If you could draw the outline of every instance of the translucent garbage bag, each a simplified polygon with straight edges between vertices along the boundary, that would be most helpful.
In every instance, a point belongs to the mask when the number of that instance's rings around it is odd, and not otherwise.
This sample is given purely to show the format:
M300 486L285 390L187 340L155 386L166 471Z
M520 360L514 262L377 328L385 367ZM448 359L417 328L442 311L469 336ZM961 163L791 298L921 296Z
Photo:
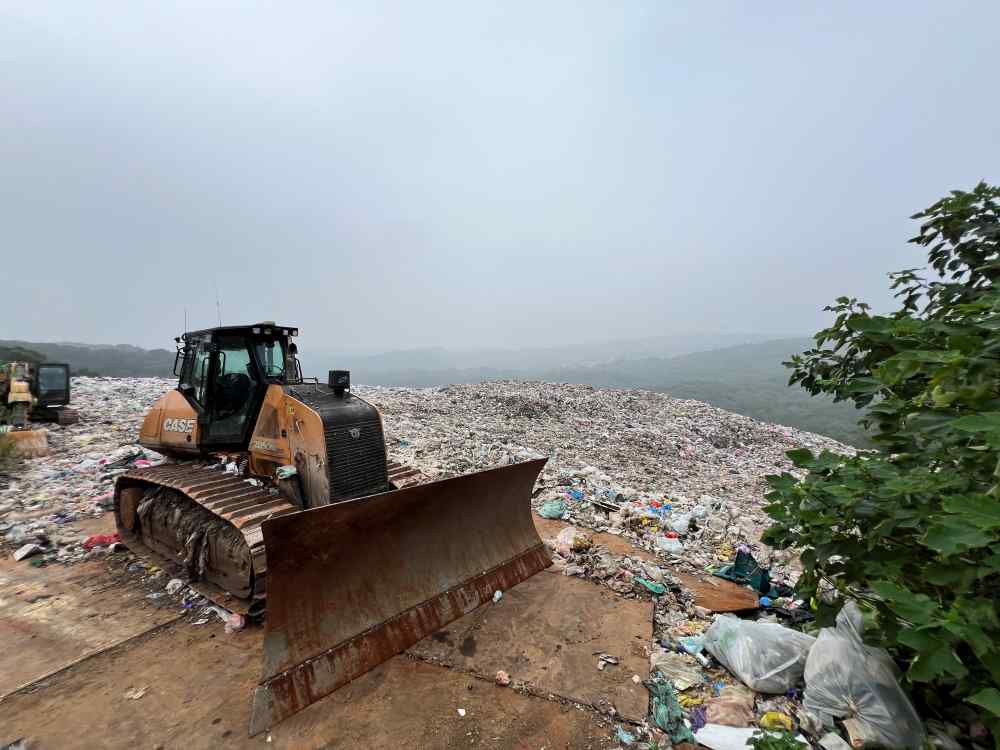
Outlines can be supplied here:
M808 653L816 639L811 636L774 623L762 623L741 620L733 615L716 615L713 622L705 632L705 648L732 673L754 691L775 694L784 693L801 683Z
M841 718L853 741L895 748L919 748L924 740L923 725L908 698L899 685L899 671L886 650L864 645L862 638L862 614L853 600L844 605L837 617L836 627L823 629L809 654L805 669L804 707L809 715L828 727L833 726L835 718Z

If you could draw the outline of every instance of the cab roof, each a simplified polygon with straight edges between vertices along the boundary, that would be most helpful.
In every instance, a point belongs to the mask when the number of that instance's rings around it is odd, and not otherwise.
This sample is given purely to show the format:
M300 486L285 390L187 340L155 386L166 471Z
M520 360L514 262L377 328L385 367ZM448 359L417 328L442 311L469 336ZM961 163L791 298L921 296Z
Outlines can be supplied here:
M296 326L279 325L271 321L266 321L252 324L232 326L222 326L186 332L176 340L191 338L196 338L216 334L270 335L298 336L298 330Z

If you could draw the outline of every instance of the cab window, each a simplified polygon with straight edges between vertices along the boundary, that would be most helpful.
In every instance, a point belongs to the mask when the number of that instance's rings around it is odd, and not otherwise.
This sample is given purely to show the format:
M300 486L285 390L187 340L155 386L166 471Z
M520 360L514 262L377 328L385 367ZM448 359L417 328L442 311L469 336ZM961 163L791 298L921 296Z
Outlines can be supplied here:
M214 440L223 442L240 440L247 425L259 381L258 374L245 341L241 339L219 341L212 385L209 436Z
M185 356L190 358L190 363L185 369L182 384L191 387L188 395L202 407L206 405L206 390L208 381L211 351L208 342L199 342L192 345L194 351Z
M262 370L267 378L280 378L284 376L284 353L281 341L277 340L266 342L258 342L256 345L256 355Z

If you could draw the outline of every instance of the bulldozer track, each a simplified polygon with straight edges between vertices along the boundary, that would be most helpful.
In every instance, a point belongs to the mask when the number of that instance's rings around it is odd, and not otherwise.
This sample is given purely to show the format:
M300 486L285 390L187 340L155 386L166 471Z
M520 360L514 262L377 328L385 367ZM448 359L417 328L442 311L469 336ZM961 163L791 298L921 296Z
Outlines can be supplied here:
M120 529L129 527L123 520L122 492L130 488L163 487L178 491L195 503L238 530L247 545L253 567L246 590L233 593L207 581L192 582L192 586L204 595L229 609L244 613L261 608L264 602L267 562L261 525L266 520L302 510L286 498L278 494L263 480L227 473L219 467L193 463L184 463L134 469L120 475L115 492L115 511ZM389 479L398 490L428 481L419 470L390 461L388 465ZM122 539L141 555L176 564L178 559L170 559L142 543L138 535L128 534Z

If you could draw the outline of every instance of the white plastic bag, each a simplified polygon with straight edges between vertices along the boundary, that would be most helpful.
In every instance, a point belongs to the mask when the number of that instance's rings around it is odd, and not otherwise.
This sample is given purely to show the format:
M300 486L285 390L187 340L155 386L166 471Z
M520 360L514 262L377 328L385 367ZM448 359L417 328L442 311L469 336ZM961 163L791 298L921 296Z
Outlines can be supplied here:
M566 527L560 531L555 540L555 550L565 557L569 557L572 552L579 552L584 551L592 546L592 540L590 536L586 531L573 527Z
M809 715L828 727L832 727L836 718L841 718L852 739L893 748L919 748L924 740L923 726L914 708L898 683L899 671L886 650L864 645L862 638L863 625L861 613L854 600L847 602L837 617L836 627L823 629L809 655L805 670L804 707Z
M801 682L808 652L816 639L809 635L776 624L745 621L731 615L716 615L713 622L705 632L705 648L731 672L754 691L775 694L784 693Z
M688 532L691 520L691 513L685 513L671 518L670 523L671 528L678 534L685 534Z

